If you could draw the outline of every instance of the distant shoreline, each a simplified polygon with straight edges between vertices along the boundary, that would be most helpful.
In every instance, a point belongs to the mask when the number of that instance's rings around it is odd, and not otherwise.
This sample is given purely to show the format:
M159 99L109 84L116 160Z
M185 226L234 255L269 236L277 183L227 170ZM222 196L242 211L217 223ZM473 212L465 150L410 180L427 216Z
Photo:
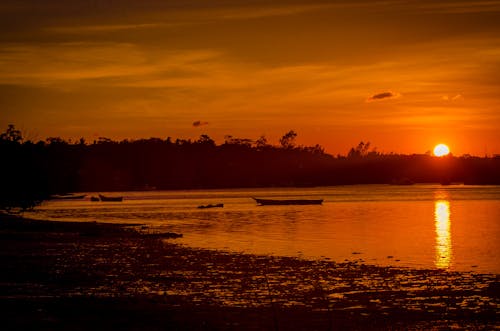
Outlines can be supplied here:
M437 186L445 188L448 187L455 187L459 186L466 187L472 187L476 186L479 187L500 186L500 184L477 184L471 183L455 182L448 184L444 184L437 182L417 182L410 184L378 183L369 183L365 184L361 183L353 184L316 185L314 186L255 186L248 187L244 186L240 187L220 187L198 188L169 188L161 189L157 188L144 190L140 189L120 190L107 190L85 191L81 191L65 192L65 194L87 194L110 193L137 192L170 192L193 191L206 191L229 190L249 190L294 189L312 189L317 188L340 187L371 186L403 187L422 186ZM45 201L54 200L58 200L49 198ZM85 197L84 200L90 197Z
M261 144L245 139L230 139L223 144L218 145L206 135L197 140L176 140L155 138L120 142L104 139L88 144L84 142L72 143L57 138L36 143L22 140L15 134L11 140L4 140L0 146L4 159L10 161L2 163L1 175L4 183L0 189L7 202L24 204L67 192L108 192L157 189L162 190L248 188L283 187L317 187L337 185L380 184L410 185L414 183L439 183L446 185L457 183L476 185L500 185L500 156L482 158L469 155L436 157L429 154L419 154L405 155L380 153L370 148L370 144L361 142L357 147L351 149L348 154L335 156L325 153L321 146L297 146L292 143L279 146ZM23 188L19 192L20 182Z

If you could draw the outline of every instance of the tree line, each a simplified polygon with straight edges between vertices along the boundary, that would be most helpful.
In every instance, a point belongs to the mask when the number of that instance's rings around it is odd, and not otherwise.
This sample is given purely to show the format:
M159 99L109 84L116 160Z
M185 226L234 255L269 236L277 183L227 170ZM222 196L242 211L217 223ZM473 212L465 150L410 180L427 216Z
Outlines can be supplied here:
M467 184L500 184L500 158L458 157L451 156L438 158L427 155L413 155L381 154L364 142L350 149L346 156L327 154L321 146L297 146L295 142L298 133L292 130L283 135L278 146L270 145L264 135L255 140L226 136L224 143L218 144L206 134L194 140L152 138L148 139L114 141L105 137L88 144L84 139L72 142L57 138L49 138L44 141L33 142L24 140L21 132L10 124L6 131L0 135L0 152L2 156L0 175L2 181L0 196L0 209L29 208L51 195L69 192L116 191L154 189L204 189L215 188L317 186L361 184L402 184L427 182L442 183L459 182Z

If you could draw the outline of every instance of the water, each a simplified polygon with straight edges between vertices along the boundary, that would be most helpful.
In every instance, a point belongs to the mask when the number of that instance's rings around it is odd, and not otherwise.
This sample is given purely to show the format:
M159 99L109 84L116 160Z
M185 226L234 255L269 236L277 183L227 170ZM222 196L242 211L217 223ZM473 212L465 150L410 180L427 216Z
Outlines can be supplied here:
M46 202L27 216L40 219L86 221L96 221L146 224L153 228L162 228L168 231L182 233L184 237L174 241L193 247L262 254L271 254L316 259L328 259L339 262L346 260L360 260L365 263L420 268L435 268L500 274L500 259L496 256L500 251L500 186L462 186L418 185L408 186L369 185L317 188L289 188L188 191L161 191L109 193L109 195L124 195L123 203L90 202L90 193L85 201L57 200ZM274 198L324 198L323 206L257 206L251 197ZM198 205L224 203L224 208L198 209Z

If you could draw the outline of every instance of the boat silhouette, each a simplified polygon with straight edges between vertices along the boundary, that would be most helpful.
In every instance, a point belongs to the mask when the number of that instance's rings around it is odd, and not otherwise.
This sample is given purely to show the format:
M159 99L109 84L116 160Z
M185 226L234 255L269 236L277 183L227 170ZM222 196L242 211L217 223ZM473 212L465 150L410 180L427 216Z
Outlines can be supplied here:
M101 201L106 202L119 202L123 201L123 197L121 196L116 197L112 197L106 196L99 194L99 197Z
M263 199L252 197L259 205L319 205L323 203L323 199Z

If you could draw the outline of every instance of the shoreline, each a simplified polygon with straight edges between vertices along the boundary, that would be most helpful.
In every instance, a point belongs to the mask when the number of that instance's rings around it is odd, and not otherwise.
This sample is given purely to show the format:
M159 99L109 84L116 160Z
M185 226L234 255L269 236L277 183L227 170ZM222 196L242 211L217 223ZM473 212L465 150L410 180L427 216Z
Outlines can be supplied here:
M296 330L375 329L402 328L406 329L439 328L454 325L460 329L500 327L500 275L375 266L353 262L336 262L320 260L305 260L289 257L265 256L190 248L175 244L175 233L151 233L135 224L90 223L33 220L0 215L1 261L5 271L1 277L1 305L6 317L7 329L61 329L118 328L127 330L144 329L239 329Z

